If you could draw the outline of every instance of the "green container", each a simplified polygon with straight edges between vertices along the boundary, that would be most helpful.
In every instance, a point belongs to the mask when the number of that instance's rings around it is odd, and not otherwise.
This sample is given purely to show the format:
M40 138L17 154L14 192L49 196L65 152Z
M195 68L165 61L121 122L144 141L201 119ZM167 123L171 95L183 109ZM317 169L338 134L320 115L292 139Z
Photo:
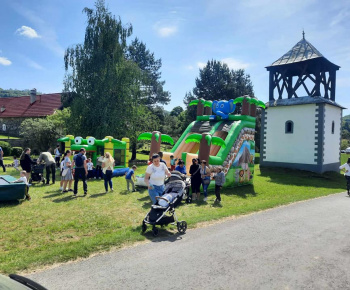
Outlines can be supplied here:
M17 179L13 177L8 175L4 175L0 176L0 201L7 201L23 199L25 198L25 194L27 189L27 185L24 183L11 183L11 182L16 180Z

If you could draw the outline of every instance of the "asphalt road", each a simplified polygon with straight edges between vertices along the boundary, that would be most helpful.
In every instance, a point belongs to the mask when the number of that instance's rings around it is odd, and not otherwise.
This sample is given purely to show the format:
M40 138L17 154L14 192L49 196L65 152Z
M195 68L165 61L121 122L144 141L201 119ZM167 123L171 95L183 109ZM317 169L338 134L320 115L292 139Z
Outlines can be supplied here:
M350 200L345 193L341 193L322 198L301 202L230 220L210 226L189 231L184 235L171 235L163 232L163 236L135 247L93 257L84 261L66 264L43 272L27 275L50 289L224 289L350 289Z

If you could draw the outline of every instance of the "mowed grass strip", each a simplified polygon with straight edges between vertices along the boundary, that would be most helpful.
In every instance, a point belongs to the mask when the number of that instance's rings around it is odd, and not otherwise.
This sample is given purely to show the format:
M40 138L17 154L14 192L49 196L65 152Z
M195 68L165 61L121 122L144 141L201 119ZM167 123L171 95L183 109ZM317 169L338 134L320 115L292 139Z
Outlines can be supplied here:
M10 137L6 135L0 135L0 139L21 139L17 137L11 137L10 135ZM7 140L3 140L1 141L5 141Z
M150 209L151 203L146 189L142 189L138 192L130 193L126 191L126 183L123 177L113 178L114 191L104 194L103 180L92 180L88 182L88 197L83 197L82 182L79 183L79 197L75 199L68 193L60 193L58 181L55 185L45 186L40 183L31 187L30 192L32 198L31 202L24 201L19 203L0 203L0 272L5 274L42 268L44 266L76 259L80 257L87 257L93 253L120 247L153 238L150 229L145 235L141 235L141 223L145 215ZM211 192L207 202L195 202L191 204L183 204L175 210L179 219L187 221L189 228L194 228L199 223L236 215L242 215L290 203L344 191L345 185L345 179L341 174L335 173L318 174L294 170L268 168L260 170L256 164L254 185L222 190L222 202L219 206L214 204L215 195ZM177 235L176 226L170 226L160 230L160 236ZM12 168L8 168L8 173L16 177L20 175ZM136 174L144 173L147 166L139 166ZM343 162L348 156L342 156Z

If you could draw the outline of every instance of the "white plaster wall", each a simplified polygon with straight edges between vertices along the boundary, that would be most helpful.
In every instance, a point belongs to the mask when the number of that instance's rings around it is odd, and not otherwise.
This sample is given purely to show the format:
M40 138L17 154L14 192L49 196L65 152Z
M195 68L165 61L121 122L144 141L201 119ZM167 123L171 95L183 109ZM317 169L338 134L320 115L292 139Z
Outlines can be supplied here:
M325 115L324 113L325 118L324 145L324 155L323 160L324 158L323 164L329 164L339 162L340 158L340 146L341 124L341 117L342 111L340 108L326 104L325 109ZM332 121L334 121L334 134L332 134Z
M315 139L316 109L316 104L306 104L304 105L269 107L267 110L267 123L265 132L266 142L265 157L263 161L274 162L299 163L306 164L316 164L314 155L316 151ZM285 122L291 120L294 124L293 134L285 134Z

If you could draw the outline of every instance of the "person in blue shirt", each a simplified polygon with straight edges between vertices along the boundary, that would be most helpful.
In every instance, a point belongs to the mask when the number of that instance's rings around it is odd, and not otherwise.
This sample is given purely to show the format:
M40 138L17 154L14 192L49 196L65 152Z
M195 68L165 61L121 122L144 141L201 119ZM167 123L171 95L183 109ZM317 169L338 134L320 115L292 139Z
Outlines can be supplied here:
M131 183L132 187L132 192L133 192L137 191L135 189L134 181L135 183L135 174L134 174L137 168L136 165L133 165L131 169L127 172L125 173L125 177L127 184L127 190L130 191L129 186Z
M184 161L183 160L179 160L178 164L175 169L175 171L179 171L181 173L186 175L187 173L186 174L186 169L184 163Z

